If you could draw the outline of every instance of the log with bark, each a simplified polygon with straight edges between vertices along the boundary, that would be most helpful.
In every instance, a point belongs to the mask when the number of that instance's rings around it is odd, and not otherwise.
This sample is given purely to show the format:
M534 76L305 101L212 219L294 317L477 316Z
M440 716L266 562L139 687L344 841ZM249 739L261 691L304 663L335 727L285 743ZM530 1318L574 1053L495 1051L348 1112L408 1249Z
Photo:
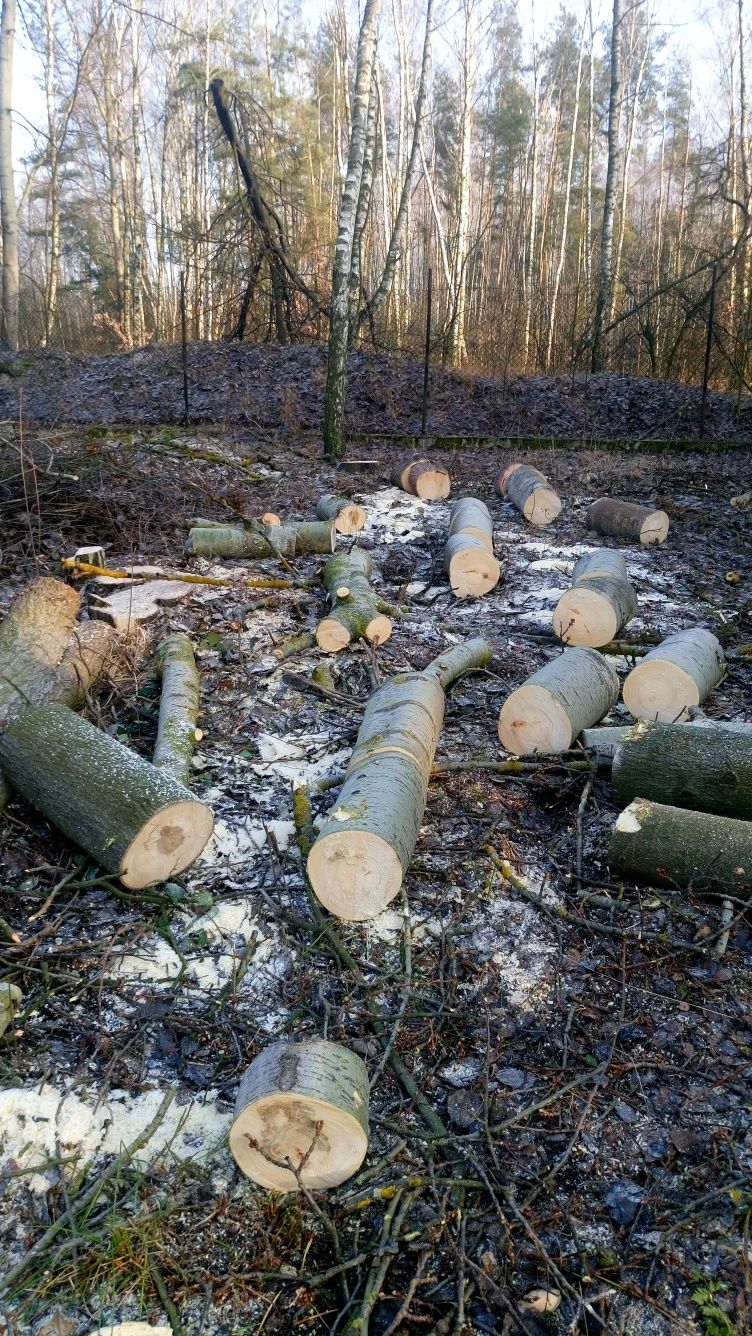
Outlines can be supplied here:
M196 740L196 732L200 703L199 677L192 644L186 633L179 632L166 637L157 648L155 655L155 667L162 680L157 739L153 756L153 764L157 769L164 770L187 787L191 772L191 760Z
M589 507L586 518L586 526L605 536L609 536L628 541L638 541L645 546L665 542L669 528L669 517L664 510L610 498L600 498Z
M307 861L308 875L315 894L325 907L344 920L362 920L376 917L398 893L414 849L425 807L429 778L444 714L446 688L461 675L485 666L491 660L492 646L480 637L458 645L437 658L424 671L401 675L384 682L369 699L338 801L325 818Z
M256 528L204 523L191 528L188 536L187 552L202 557L232 557L258 559L282 556L287 557L311 553L331 553L335 550L336 533L334 524L328 520L282 524Z
M749 726L717 723L691 727L681 724L664 724L642 721L631 728L615 750L611 782L620 803L627 803L636 797L658 800L672 806L708 812L752 821L752 738Z
M604 717L618 699L619 681L613 665L594 649L578 647L566 650L535 673L508 697L501 709L498 728L500 741L505 750L515 755L542 754L557 754L570 748L583 729L590 727Z
M319 1190L337 1186L353 1175L362 1163L368 1148L369 1079L361 1057L342 1045L321 1038L296 1042L284 1040L269 1046L256 1057L241 1080L229 1135L230 1150L243 1173L261 1186L278 1191Z
M636 719L647 719L663 723L675 723L687 719L689 708L700 704L721 680L725 672L725 659L720 643L711 632L703 628L693 628L672 634L648 653L626 678L623 691L624 704Z
M445 468L427 459L414 457L401 461L392 469L392 482L406 492L423 500L443 500L448 497L451 489L451 482L449 474Z
M351 536L360 532L366 524L367 516L365 508L347 498L328 493L320 498L316 508L316 518L321 521L333 521L336 532L346 536Z
M609 853L609 864L612 872L619 877L656 884L667 884L697 891L715 889L748 895L752 884L752 822L656 803L639 796L619 815L613 829Z
M493 553L493 524L491 515L484 503L474 498L467 497L454 502L450 516L449 535L445 551L445 564L453 594L459 598L482 596L495 587L500 577L500 566Z
M498 495L511 501L529 522L537 526L543 526L551 523L558 517L562 506L561 500L544 475L537 468L519 463L512 463L496 478L495 489Z
M637 611L637 596L627 576L626 564L621 553L610 549L598 549L580 557L572 571L572 587L561 596L553 614L552 622L556 635L568 645L599 648L611 642Z
M356 548L348 553L338 553L331 556L325 565L322 578L331 600L331 612L317 625L316 642L324 652L333 653L340 651L353 641L362 638L373 644L381 644L390 638L393 623L381 610L381 605L369 583L372 567L371 557L366 551Z
M67 837L79 845L107 871L118 876L127 887L138 889L177 875L198 857L212 833L213 819L210 808L197 800L183 785L65 707L54 705L31 708L9 725L0 741L0 769L9 783Z
M59 665L72 634L80 606L80 598L77 592L63 582L47 577L41 577L32 581L21 590L0 625L0 725L35 702L35 692L41 680L47 680L51 671Z

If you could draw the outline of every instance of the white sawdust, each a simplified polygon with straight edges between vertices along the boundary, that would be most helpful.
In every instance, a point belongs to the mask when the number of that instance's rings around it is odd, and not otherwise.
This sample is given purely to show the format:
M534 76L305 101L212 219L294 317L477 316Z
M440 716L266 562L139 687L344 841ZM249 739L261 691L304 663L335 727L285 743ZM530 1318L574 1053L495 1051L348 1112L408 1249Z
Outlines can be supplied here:
M250 862L259 852L268 848L267 831L272 835L279 849L285 851L295 830L291 820L271 820L264 822L247 817L239 816L235 818L220 818L216 820L212 837L202 853L200 860L205 866L228 865Z
M154 935L145 939L139 944L138 949L109 962L106 967L106 973L109 978L128 982L167 982L175 979L180 972L182 965L179 957L170 945L161 937Z

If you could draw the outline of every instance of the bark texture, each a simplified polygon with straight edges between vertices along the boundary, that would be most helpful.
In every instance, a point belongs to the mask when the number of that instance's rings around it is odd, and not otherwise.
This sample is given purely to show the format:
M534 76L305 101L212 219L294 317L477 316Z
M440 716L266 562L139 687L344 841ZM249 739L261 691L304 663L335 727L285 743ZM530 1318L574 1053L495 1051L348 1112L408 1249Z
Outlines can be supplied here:
M561 500L540 471L532 466L517 463L509 466L499 475L495 485L498 494L504 499L509 499L529 522L537 526L547 525L557 518L561 510Z
M552 622L556 635L567 644L598 648L611 642L637 611L637 596L627 577L625 561L621 553L608 549L600 549L583 555L575 565L572 577L572 588L562 595L553 614Z
M17 209L15 189L12 141L12 114L13 70L16 17L16 0L2 0L0 19L0 221L2 233L2 280L3 342L5 347L15 352L19 345L19 275Z
M162 640L155 653L155 665L162 678L162 689L159 714L157 739L152 762L157 769L164 770L187 787L191 773L191 761L196 739L196 728L200 705L200 685L193 647L186 633L176 633Z
M316 632L316 640L320 648L326 652L337 652L361 637L374 644L380 644L389 639L392 629L391 619L380 611L380 604L369 583L372 566L370 554L357 548L348 553L336 553L326 562L322 579L332 601L330 614L319 623Z
M615 751L611 782L618 800L627 803L636 797L659 800L672 806L714 813L752 822L752 738L749 727L728 725L694 726L650 723L642 721L629 730Z
M62 582L48 577L41 577L30 582L17 597L0 625L0 725L36 702L40 684L48 680L51 670L59 665L72 637L81 598L73 589Z
M610 536L626 541L638 541L643 545L652 545L665 541L669 528L669 518L665 511L611 498L600 498L589 507L586 518L586 526L605 536Z
M257 529L203 523L189 530L187 549L190 554L201 556L240 557L259 559L279 556L292 557L302 553L333 553L336 539L334 523L326 521L316 521L274 525Z
M623 696L625 704L635 718L667 723L680 722L687 718L689 708L700 704L721 680L725 672L725 658L720 643L712 633L703 628L693 628L672 634L648 653L630 673L624 683Z
M590 648L573 648L566 650L535 673L504 702L499 717L499 738L505 750L517 755L559 753L568 749L583 730L598 722L615 703L618 697L619 683L615 668L601 655Z
M657 884L669 884L692 890L727 889L738 895L748 895L752 884L752 823L714 814L687 810L674 806L657 804L639 796L618 817L612 833L609 855L609 866L616 876Z

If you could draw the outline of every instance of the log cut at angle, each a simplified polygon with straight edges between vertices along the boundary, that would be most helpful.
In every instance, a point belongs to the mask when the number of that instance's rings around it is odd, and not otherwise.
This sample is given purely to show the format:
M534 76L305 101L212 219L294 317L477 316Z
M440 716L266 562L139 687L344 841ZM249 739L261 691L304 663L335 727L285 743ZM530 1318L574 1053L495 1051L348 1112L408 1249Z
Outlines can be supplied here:
M445 500L449 495L451 488L450 476L446 469L430 460L422 458L412 458L395 465L392 471L392 482L406 492L426 501Z
M500 741L505 750L515 755L542 754L557 754L569 749L580 733L602 719L618 699L619 683L615 668L606 658L593 649L579 647L566 650L535 673L508 697L501 709L498 728Z
M655 884L666 884L699 891L715 888L728 890L748 898L752 884L752 822L660 804L638 796L619 816L613 828L609 854L609 867L617 876Z
M493 650L488 642L479 638L457 645L433 661L424 671L401 675L385 681L369 699L339 797L324 821L307 858L308 876L317 898L333 913L346 921L375 918L398 893L415 847L425 807L428 784L445 708L445 689L462 674L487 666Z
M338 553L331 556L325 565L322 579L331 599L331 612L316 626L316 642L324 652L333 653L340 651L352 642L362 638L372 644L382 644L391 637L392 625L390 618L381 611L382 605L369 584L372 567L371 555L363 550L356 548L348 553Z
M559 516L562 506L561 500L544 475L537 468L519 463L513 463L503 470L495 481L495 489L500 498L510 500L529 522L537 526L543 526L551 523Z
M317 504L316 513L317 520L333 521L337 533L347 536L352 536L360 532L366 524L367 514L364 507L353 502L347 498L328 493L322 496Z
M689 727L685 724L663 724L641 721L628 730L614 752L612 783L617 799L624 804L637 797L656 800L674 806L752 821L752 730L749 725L710 723Z
M189 531L186 549L192 556L260 559L320 553L332 553L335 548L336 534L334 522L328 521L301 522L253 527L232 526L200 520Z
M500 566L493 553L493 524L490 512L482 501L470 497L457 500L453 505L450 516L449 535L445 550L445 565L453 593L459 598L482 596L494 588L500 579Z
M210 808L197 800L183 785L63 706L55 705L30 709L7 728L0 741L0 768L10 785L42 813L52 824L128 887L138 889L176 876L198 857L213 832L213 817Z
M590 505L586 518L586 526L605 536L609 536L628 541L638 541L643 545L652 545L664 542L668 533L670 521L666 511L610 498L602 498Z
M229 1133L230 1150L243 1173L261 1186L278 1191L293 1191L301 1187L315 1191L339 1185L358 1170L367 1152L369 1088L367 1072L361 1057L343 1046L320 1038L297 1042L281 1041L268 1047L257 1056L243 1076L236 1100L234 1120Z
M637 611L637 597L627 575L626 564L621 552L603 548L584 554L575 564L572 574L572 588L561 595L552 619L555 633L566 644L576 646L602 647L612 641Z
M629 674L624 683L623 696L626 707L636 719L647 719L663 723L683 722L688 717L689 708L699 705L720 682L725 672L725 658L719 640L705 628L693 628L672 634L649 652Z

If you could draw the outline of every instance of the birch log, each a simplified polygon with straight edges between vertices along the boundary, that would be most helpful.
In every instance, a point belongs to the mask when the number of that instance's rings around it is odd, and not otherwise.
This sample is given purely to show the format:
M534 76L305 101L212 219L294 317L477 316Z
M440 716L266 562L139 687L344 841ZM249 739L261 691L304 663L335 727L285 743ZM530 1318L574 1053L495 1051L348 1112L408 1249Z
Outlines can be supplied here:
M726 889L748 897L752 881L752 823L724 816L659 804L638 796L617 818L612 834L609 853L609 866L616 876L657 884L667 884L693 890Z
M537 526L544 526L554 521L560 513L562 502L544 475L537 468L519 463L514 463L506 468L496 480L495 489L503 499L509 499L529 522Z
M0 742L0 768L11 786L38 809L61 832L91 855L105 870L118 876L126 886L137 889L176 876L198 857L213 831L212 811L163 770L158 769L62 705L30 708L7 728Z
M566 650L539 670L508 697L501 709L498 728L500 741L505 750L515 755L556 754L568 749L584 728L590 727L604 717L618 699L619 681L613 665L596 651L588 648L574 648Z
M667 723L681 722L687 718L689 708L700 704L721 680L725 672L725 659L720 643L711 632L703 628L693 628L672 634L648 653L626 678L623 691L624 704L635 718Z
M199 677L191 641L185 633L176 633L165 638L155 652L155 666L162 679L162 684L157 737L153 758L155 768L165 771L187 787L189 783L200 703Z
M321 521L333 521L336 532L346 536L351 536L360 532L366 524L367 516L365 508L353 502L347 498L328 493L323 495L318 502L316 510L316 518Z
M357 1172L367 1152L369 1087L367 1072L362 1059L344 1046L320 1038L298 1042L280 1041L261 1051L243 1076L236 1100L234 1117L229 1136L230 1149L242 1172L259 1185L277 1191L293 1191L302 1186L312 1191L335 1187Z
M427 459L419 458L412 458L396 465L392 472L392 482L403 490L424 500L443 500L448 497L451 489L450 476L445 468Z
M495 587L500 577L500 566L493 553L493 523L490 513L484 503L474 498L462 498L454 503L451 510L448 539L445 550L445 565L453 593L459 598L482 596Z
M51 671L59 665L72 635L81 600L77 592L61 581L41 576L24 587L14 601L0 626L0 724L27 708L29 703L34 703L34 694L40 681L47 680Z
M572 587L562 595L554 611L552 620L555 634L568 645L598 648L611 642L637 611L637 596L627 577L626 564L621 553L608 549L599 549L582 556L575 565L572 575Z
M199 525L190 529L186 546L189 553L204 557L243 557L251 559L261 559L279 556L289 557L312 553L332 553L335 547L336 535L334 524L329 521L315 521L266 526L257 529L215 524Z
M752 739L749 727L717 724L691 728L681 724L659 724L643 721L632 727L615 751L612 774L613 789L619 802L626 803L637 797L657 800L670 805L752 821Z
M369 699L338 801L321 824L320 833L308 854L307 871L313 890L324 906L343 920L362 920L376 917L398 893L414 849L425 807L429 778L444 713L446 688L459 676L488 664L492 651L489 642L479 638L459 645L433 661L423 672L404 674L384 682Z
M628 541L638 541L645 546L664 542L668 533L670 521L666 511L610 498L602 498L590 505L586 518L586 526L605 536L610 536Z
M373 644L380 644L389 639L392 629L391 619L380 611L380 604L369 583L372 567L371 556L365 551L357 548L348 553L338 553L330 557L324 568L323 581L332 601L331 613L320 622L316 630L316 640L322 651L332 653L340 651L353 641L362 638Z

